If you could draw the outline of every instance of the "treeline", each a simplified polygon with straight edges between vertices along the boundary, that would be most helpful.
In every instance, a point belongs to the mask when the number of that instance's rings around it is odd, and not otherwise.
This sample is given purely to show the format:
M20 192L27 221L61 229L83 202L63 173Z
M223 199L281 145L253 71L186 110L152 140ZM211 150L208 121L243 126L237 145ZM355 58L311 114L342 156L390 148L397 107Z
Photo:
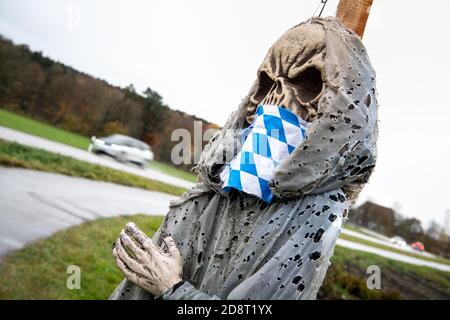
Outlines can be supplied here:
M389 237L400 236L405 239L408 244L416 241L420 241L424 244L426 251L448 258L450 258L450 238L445 227L440 225L434 221L429 228L425 229L417 218L406 218L394 210L368 201L357 208L350 210L349 215L349 223L369 229L385 235Z
M94 135L101 136L113 133L123 133L145 141L152 146L157 160L171 163L171 149L177 142L170 141L172 130L179 128L184 128L190 131L193 137L193 121L202 121L202 127L203 131L217 126L206 121L179 111L173 110L163 103L163 98L154 90L148 87L143 93L137 93L132 84L125 88L121 88L113 86L104 81L78 71L68 66L43 56L40 52L31 52L27 46L21 45L15 45L10 41L0 36L0 107L45 121L62 128L88 136ZM183 164L182 169L190 169L191 165Z

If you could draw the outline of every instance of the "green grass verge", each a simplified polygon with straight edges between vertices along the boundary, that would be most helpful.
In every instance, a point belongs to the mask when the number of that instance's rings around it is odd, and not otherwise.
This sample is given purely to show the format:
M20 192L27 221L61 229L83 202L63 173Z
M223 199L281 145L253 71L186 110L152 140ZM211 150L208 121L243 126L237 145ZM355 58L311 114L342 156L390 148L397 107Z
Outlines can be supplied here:
M93 180L110 182L127 186L140 188L153 191L163 192L179 196L184 193L186 189L168 184L158 181L149 179L109 168L53 153L47 151L26 146L15 143L7 142L0 140L0 164L5 166L18 167L56 173L85 178Z
M193 174L173 167L167 164L161 162L155 161L153 161L149 163L148 167L151 169L176 177L192 182L196 182L197 181L197 177Z
M359 238L351 235L341 233L339 238L377 248L393 252L407 256L424 260L443 264L450 265L450 261L444 258L438 257L434 258L411 252L385 245L380 244L375 242L364 239Z
M349 230L361 233L364 233L364 230L362 228L355 226L351 225L347 223L347 224L344 225L344 228Z
M69 145L80 149L87 150L90 140L88 137L71 132L37 120L2 109L0 109L0 126L6 127L47 139ZM188 172L173 167L167 164L157 161L152 161L149 165L150 168L188 181L195 182L196 180L196 176Z
M123 277L121 273L116 267L111 252L112 244L117 238L121 230L128 221L133 221L144 230L150 237L163 221L163 217L152 217L140 215L101 219L84 223L55 234L49 238L38 241L5 257L0 264L0 299L107 299ZM66 272L68 265L78 265L81 269L81 290L70 290L65 286L68 275Z
M58 128L52 125L29 118L25 116L19 115L3 109L0 109L0 126L3 126L23 132L54 141L66 144L80 149L87 150L90 141L89 138L63 129Z
M389 259L384 258L378 255L358 251L336 246L334 254L331 260L332 264L321 288L318 297L324 299L450 299L450 273L437 270L431 268L413 265ZM369 290L366 283L368 275L367 270L368 266L379 266L381 273L381 290Z
M140 215L99 219L82 224L57 233L51 237L35 242L24 248L6 256L0 264L0 299L106 299L123 278L118 270L111 255L111 247L126 222L133 221L151 237L163 221L163 217L153 217ZM387 299L412 298L450 298L450 273L441 272L429 268L410 265L373 255L336 247L335 254L332 259L332 266L320 291L319 298L324 299ZM382 271L382 290L369 290L366 285L366 270L368 265L379 265ZM78 265L81 269L81 290L68 290L66 284L68 275L66 271L69 265ZM407 291L404 295L402 290Z
M355 226L356 225L351 225L347 223L347 224L344 225L344 228L353 231L358 232L371 237L375 238L379 240L383 240L385 238L381 237L382 236L381 234L380 237L375 236L368 230L363 227Z

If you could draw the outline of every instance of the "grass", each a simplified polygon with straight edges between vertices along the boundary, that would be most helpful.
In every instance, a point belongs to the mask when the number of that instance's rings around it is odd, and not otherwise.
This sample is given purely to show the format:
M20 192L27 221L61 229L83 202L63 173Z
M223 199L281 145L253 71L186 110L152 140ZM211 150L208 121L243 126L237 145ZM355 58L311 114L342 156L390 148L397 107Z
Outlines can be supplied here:
M127 186L141 188L146 190L163 192L179 196L184 193L186 189L135 175L83 161L53 153L47 151L26 146L15 143L7 142L0 140L0 164L5 166L18 167L43 171L85 178L93 180L109 182Z
M324 299L446 299L450 299L450 273L441 271L426 267L413 265L385 258L374 254L351 250L337 246L331 260L332 264L321 288L318 297ZM381 272L381 290L369 290L366 284L366 280L368 276L367 268L374 265L379 267Z
M70 146L84 150L87 150L90 140L88 137L71 132L37 120L2 109L0 109L0 126L6 127L30 134L50 140L69 145ZM195 182L197 177L194 174L175 168L167 164L157 161L152 161L149 165L150 168L160 172L168 174L188 181Z
M87 150L90 141L89 138L84 136L61 129L49 124L42 122L2 109L0 109L0 126L6 127L30 134L40 137L72 146L80 149Z
M151 169L176 177L192 182L196 182L198 178L194 174L187 172L183 170L177 169L167 164L161 162L155 161L151 161L153 162L150 162L148 167Z
M355 252L341 247L336 247L332 261L331 267L328 269L326 277L322 286L318 294L318 299L343 299L347 300L354 299L371 299L398 300L404 298L399 291L391 289L375 290L368 290L365 278L359 274L351 271L347 264L348 261L365 261L356 267L360 271L372 264L376 264L380 262L378 257L365 256L364 253L358 252L355 257Z
M121 230L128 221L133 221L144 230L150 237L163 221L163 217L152 217L141 215L135 215L103 219L87 222L58 233L46 239L38 241L5 257L0 265L0 299L107 299L123 277L115 265L111 252L112 243L116 240ZM68 265L78 265L81 269L81 290L70 290L65 286L68 275L66 272Z
M347 223L347 224L344 225L344 228L349 230L352 231L358 232L360 233L364 233L364 230L362 228L355 226L351 225Z
M385 239L381 236L384 236L380 234L380 237L378 237L371 233L370 230L368 230L363 227L361 227L349 224L350 223L346 223L344 226L344 228L349 230L361 233L371 237L377 238L378 240L382 240Z
M45 239L40 240L6 256L0 265L0 299L107 299L122 279L122 275L118 270L111 255L111 247L126 222L133 221L151 236L163 221L163 217L155 217L139 215L99 219L72 227ZM335 254L332 259L332 266L320 291L319 298L324 299L375 299L428 298L450 298L450 274L424 267L419 267L348 249L336 247ZM368 290L366 284L366 270L368 265L379 265L382 271L382 290ZM66 286L67 275L66 270L69 265L78 265L81 269L81 290L69 290ZM402 290L411 290L415 291L403 293ZM388 283L388 278L396 280Z
M364 239L350 235L341 233L339 237L342 239L347 240L358 243L377 248L393 252L407 256L424 260L443 264L450 265L450 261L447 259L439 257L435 257L435 258L422 255L417 253L409 252L405 250L399 249L389 246L374 242Z

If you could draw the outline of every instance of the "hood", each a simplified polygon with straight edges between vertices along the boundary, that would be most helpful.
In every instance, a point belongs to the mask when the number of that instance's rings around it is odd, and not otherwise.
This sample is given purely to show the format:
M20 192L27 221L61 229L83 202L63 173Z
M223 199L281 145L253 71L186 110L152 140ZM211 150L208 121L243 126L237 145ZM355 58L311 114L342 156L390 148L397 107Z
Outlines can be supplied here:
M305 70L313 67L320 71L321 83L319 92L309 102L302 101L305 92L294 89L288 92L299 95L297 104L281 95L282 106L293 110L308 122L307 137L280 165L276 170L270 188L275 196L281 198L289 198L321 193L342 187L350 199L355 199L364 184L368 179L376 163L377 119L377 102L375 82L375 74L364 46L357 35L345 27L334 17L311 19L292 28L276 42L269 52L249 93L237 110L230 115L223 129L217 132L204 149L199 163L195 169L198 174L197 190L212 189L221 192L220 173L225 163L229 162L241 149L240 132L248 126L249 112L256 109L255 97L262 86L264 80L261 71L268 64L276 65L276 69ZM279 52L280 41L287 50L295 47L295 62ZM322 38L309 33L321 28ZM306 85L300 88L315 90L319 87ZM309 25L315 28L304 28Z

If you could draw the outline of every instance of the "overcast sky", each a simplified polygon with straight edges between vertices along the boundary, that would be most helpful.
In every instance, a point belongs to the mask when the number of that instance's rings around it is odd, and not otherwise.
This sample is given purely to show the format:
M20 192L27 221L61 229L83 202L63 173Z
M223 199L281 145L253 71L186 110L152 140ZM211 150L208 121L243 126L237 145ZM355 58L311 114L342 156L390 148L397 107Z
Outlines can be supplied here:
M244 0L154 0L150 1L50 0L0 0L0 33L17 43L26 44L31 48L82 71L122 87L133 83L140 93L148 86L158 91L170 107L181 110L222 125L248 91L256 75L256 71L271 44L288 28L312 16L320 0ZM360 202L369 199L386 206L394 206L407 216L415 216L426 222L433 218L442 222L445 211L450 209L450 107L449 103L450 87L450 21L449 17L450 1L374 0L364 37L364 41L377 74L379 97L379 156L376 171L360 198ZM339 0L329 0L323 16L334 15Z

